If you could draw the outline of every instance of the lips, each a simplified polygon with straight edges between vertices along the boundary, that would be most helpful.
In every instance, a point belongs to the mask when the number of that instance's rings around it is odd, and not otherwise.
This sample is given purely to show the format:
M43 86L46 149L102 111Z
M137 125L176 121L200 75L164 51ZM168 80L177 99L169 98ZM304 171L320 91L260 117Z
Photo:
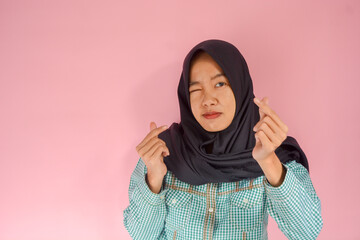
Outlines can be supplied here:
M202 115L207 119L213 119L218 117L222 114L220 112L210 111L212 112L207 112L204 114Z

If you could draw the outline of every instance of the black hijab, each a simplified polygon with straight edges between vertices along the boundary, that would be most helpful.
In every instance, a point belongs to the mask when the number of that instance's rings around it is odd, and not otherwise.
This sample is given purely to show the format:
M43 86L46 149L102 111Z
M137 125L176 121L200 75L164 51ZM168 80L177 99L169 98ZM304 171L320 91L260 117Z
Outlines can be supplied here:
M177 178L184 182L194 185L200 185L208 183L227 182L233 182L248 178L254 178L264 174L256 161L252 156L252 150L256 143L253 128L260 119L259 108L253 101L254 96L252 80L245 60L237 48L231 44L222 40L210 39L197 44L187 55L183 64L183 69L178 87L178 97L180 108L181 122L172 124L167 130L159 134L159 138L164 140L170 152L169 156L164 158L164 162L169 170L174 173ZM199 51L205 51L215 60L222 69L229 81L235 96L236 104L236 110L234 118L230 125L224 130L216 132L207 132L196 120L191 110L189 92L189 79L191 58ZM294 137L287 136L286 140L276 149L275 153L283 164L294 159L309 170L307 158ZM206 147L212 145L212 152L207 154Z

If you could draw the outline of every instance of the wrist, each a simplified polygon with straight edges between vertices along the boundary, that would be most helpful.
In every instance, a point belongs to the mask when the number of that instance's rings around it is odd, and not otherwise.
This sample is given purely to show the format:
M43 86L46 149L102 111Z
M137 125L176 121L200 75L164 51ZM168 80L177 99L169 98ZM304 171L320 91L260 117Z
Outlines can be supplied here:
M148 169L147 171L147 175L149 180L150 181L155 183L162 182L164 177L165 177L165 175L159 174L157 174L152 171Z
M281 185L283 182L285 177L286 171L286 169L281 162L274 152L269 156L269 157L265 159L260 163L259 164L263 171L267 180L273 187L277 187Z
M281 162L280 161L277 157L275 153L276 152L272 152L269 156L264 159L260 161L258 161L258 163L264 172L265 172L267 168L268 169L272 168L277 162Z
M149 176L148 172L145 176L145 179L147 184L152 192L157 194L160 193L163 181L163 176L162 178L158 177L154 177L150 174Z

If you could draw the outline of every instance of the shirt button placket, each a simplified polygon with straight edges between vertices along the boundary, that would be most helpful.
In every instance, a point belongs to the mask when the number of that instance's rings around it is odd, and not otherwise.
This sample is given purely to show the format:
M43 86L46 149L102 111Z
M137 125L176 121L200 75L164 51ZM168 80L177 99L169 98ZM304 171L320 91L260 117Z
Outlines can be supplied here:
M211 183L210 198L210 205L208 211L211 213L215 214L214 212L216 204L215 201L216 203L216 196L217 184L213 183Z
M210 192L210 202L208 210L209 212L209 222L208 235L207 235L209 240L212 240L213 238L213 234L215 218L216 200L217 184L215 183L211 183Z

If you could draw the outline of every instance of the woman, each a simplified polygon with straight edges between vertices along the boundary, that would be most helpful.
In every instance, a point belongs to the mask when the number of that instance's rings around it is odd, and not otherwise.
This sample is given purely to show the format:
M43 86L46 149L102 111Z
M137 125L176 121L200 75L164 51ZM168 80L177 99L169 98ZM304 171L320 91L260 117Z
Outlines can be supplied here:
M150 123L150 131L136 149L140 157L139 161L131 177L129 191L130 204L124 211L124 224L133 239L267 239L267 229L268 213L272 216L285 236L290 239L316 239L322 227L321 206L309 176L307 158L295 139L287 135L288 128L268 104L267 97L260 101L254 98L252 82L245 59L234 45L224 41L212 39L199 43L186 55L178 88L178 95L182 122L172 124L169 129L165 126L157 127L155 123Z

